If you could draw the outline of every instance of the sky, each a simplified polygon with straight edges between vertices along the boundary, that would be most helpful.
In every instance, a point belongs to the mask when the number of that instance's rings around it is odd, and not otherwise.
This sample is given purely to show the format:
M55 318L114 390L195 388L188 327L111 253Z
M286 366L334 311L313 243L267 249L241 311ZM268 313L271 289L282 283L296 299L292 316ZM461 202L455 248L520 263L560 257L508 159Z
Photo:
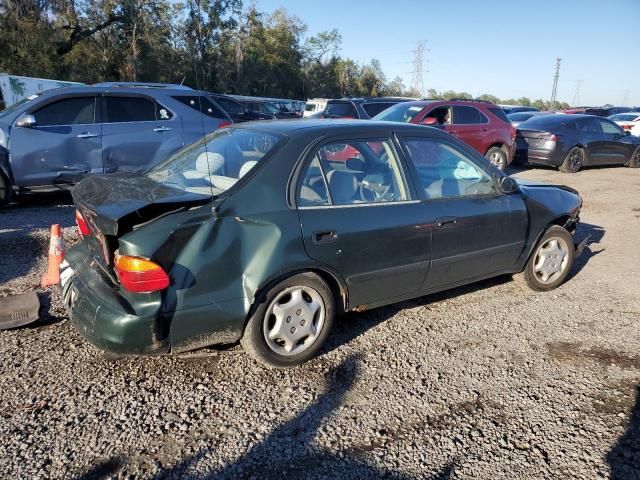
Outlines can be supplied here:
M556 57L562 58L557 99L572 104L578 81L582 81L578 100L580 105L602 105L608 103L617 105L640 106L640 0L439 0L256 0L257 8L268 13L280 7L301 18L308 25L308 35L337 28L342 36L341 55L365 64L374 58L379 60L388 79L400 76L408 87L412 84L413 52L418 41L426 41L423 81L425 89L465 91L475 96L488 93L504 99L523 97L549 99L551 95Z

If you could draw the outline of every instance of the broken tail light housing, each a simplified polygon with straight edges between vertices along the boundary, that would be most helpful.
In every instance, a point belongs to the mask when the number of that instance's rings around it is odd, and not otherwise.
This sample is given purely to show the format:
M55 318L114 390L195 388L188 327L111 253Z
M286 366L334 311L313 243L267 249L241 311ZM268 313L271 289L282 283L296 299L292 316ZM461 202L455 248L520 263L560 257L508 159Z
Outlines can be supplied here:
M162 267L152 261L140 257L128 256L117 256L115 260L115 268L116 274L123 288L131 292L138 293L149 293L162 290L168 287L170 283L169 277Z
M78 209L75 213L75 218L77 226L82 237L87 237L91 235L91 232L86 221Z

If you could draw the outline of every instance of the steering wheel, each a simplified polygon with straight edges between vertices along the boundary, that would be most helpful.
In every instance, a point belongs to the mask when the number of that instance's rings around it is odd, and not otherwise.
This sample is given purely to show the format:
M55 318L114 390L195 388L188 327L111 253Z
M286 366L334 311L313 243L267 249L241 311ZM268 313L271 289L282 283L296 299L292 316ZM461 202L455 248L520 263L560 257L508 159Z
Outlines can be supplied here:
M366 202L373 202L392 201L395 197L395 193L391 191L391 185L389 184L385 185L368 182L366 176L359 185L359 195L361 199Z

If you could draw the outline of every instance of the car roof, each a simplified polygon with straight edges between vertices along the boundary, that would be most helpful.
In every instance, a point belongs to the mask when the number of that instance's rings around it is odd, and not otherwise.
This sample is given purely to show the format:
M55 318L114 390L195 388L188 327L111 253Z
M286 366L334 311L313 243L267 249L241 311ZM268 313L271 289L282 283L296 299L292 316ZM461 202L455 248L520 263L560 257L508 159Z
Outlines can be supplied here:
M349 98L330 99L326 103L349 102L355 102L353 101L362 102L372 103L383 102L407 102L416 100L417 99L406 97L353 97Z
M235 124L228 128L258 130L265 132L286 135L294 134L305 131L308 132L317 131L317 135L326 134L333 134L338 133L370 131L373 135L377 132L385 132L391 130L398 132L404 132L423 133L428 129L435 136L445 136L447 135L439 129L406 123L379 121L375 120L335 119L295 119L291 120L281 120L250 122L246 122Z
M64 94L101 93L107 93L145 94L152 96L156 94L163 95L205 95L208 93L202 91L185 88L162 87L158 88L154 87L116 86L108 86L76 86L47 90L42 92L42 98Z

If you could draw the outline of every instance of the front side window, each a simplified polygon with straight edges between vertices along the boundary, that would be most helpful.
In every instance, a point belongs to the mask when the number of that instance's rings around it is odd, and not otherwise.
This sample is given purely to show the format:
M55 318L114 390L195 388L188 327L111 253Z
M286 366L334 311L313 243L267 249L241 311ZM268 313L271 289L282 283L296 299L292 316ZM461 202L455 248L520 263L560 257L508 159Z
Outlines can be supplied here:
M135 122L156 121L156 103L148 98L123 96L104 96L104 114L103 112L104 123L120 123Z
M495 183L489 174L488 174L461 152L445 143L427 139L409 139L404 142L409 158L415 167L422 187L428 199L436 199L495 194L497 192Z
M483 114L475 107L457 105L453 107L454 115L454 124L483 124L488 123L487 117Z
M585 133L602 133L599 123L595 118L586 118L578 120L577 125L579 131Z
M449 125L452 123L451 118L452 118L451 113L451 107L445 106L440 106L431 110L424 118L432 118L436 119L438 125Z
M375 120L390 121L394 122L411 123L416 116L423 110L424 106L419 104L414 104L405 102L401 102L384 110L374 117Z
M393 105L393 103L377 102L371 103L361 105L367 113L371 118L387 109Z
M331 142L318 149L303 174L298 190L298 202L299 206L322 205L348 205L372 203L405 201L411 199L398 157L391 141L387 139L371 139L366 140Z
M209 195L218 195L226 191L261 162L265 156L271 152L281 140L279 136L245 129L221 129L209 134L204 138L185 147L149 171L146 176L161 184L194 193Z
M68 98L51 103L32 113L36 120L36 125L41 126L71 125L78 124L90 124L94 123L95 117L95 97L80 97L76 98Z

